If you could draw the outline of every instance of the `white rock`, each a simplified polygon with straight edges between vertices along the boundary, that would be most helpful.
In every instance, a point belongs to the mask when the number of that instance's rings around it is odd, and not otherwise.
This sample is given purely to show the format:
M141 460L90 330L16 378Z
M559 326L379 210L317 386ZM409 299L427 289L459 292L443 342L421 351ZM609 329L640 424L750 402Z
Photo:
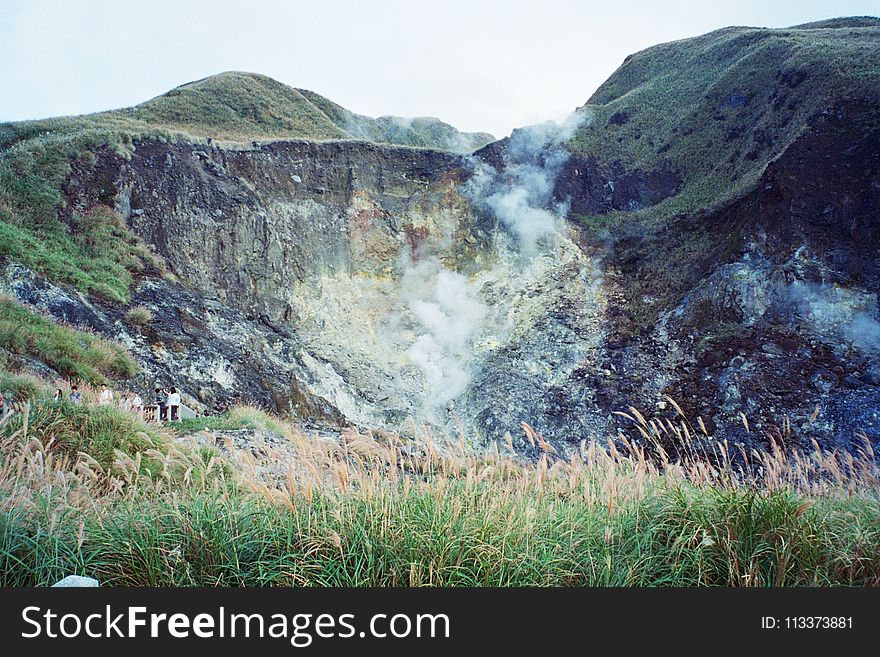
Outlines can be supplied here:
M69 575L52 585L52 587L99 587L99 581L93 578L73 575Z

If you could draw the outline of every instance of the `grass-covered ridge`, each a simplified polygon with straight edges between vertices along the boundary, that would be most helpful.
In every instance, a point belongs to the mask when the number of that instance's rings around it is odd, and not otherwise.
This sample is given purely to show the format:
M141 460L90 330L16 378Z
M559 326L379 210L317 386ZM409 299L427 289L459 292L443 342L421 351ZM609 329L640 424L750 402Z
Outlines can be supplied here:
M410 119L395 117L372 118L356 114L312 91L290 87L266 76L241 72L227 72L180 86L156 98L135 107L117 112L120 116L174 132L184 132L201 137L238 141L253 139L305 139L309 140L352 139L470 153L495 139L486 133L463 133L435 118L425 117Z
M106 136L152 134L243 143L253 140L279 140L292 139L315 140L361 139L385 143L470 153L495 139L489 133L463 133L435 118L423 117L412 119L396 117L371 118L353 113L315 92L291 87L266 76L244 72L226 72L182 85L164 94L133 107L74 117L64 117L0 124L0 149L39 137L88 132L101 132Z
M13 299L0 297L0 348L14 354L30 356L44 363L69 380L95 385L106 382L110 379L129 378L138 372L139 367L137 363L124 347L90 333L59 324L47 317L25 307Z
M834 20L782 29L731 27L689 39L658 45L628 57L620 68L595 92L586 105L595 120L576 134L570 146L578 154L596 156L604 162L619 161L629 170L657 170L668 163L684 179L681 192L646 212L655 218L714 207L755 184L767 163L782 153L811 121L820 114L836 112L847 101L876 109L880 94L880 20L871 17Z

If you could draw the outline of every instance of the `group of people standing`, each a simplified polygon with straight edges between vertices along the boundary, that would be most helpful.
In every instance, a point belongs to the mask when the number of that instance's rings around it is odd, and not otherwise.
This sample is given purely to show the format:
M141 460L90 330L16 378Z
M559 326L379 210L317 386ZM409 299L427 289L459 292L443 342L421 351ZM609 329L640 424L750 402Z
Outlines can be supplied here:
M155 401L153 405L145 405L143 400L137 392L123 391L119 397L118 406L124 410L143 416L145 420L157 422L180 419L181 396L175 387L155 389ZM114 391L105 384L101 384L94 399L97 405L113 405L116 399ZM0 391L0 420L13 411L13 401L10 394L5 396ZM72 385L67 400L74 405L80 405L84 402L82 394L77 385ZM65 400L64 390L57 387L52 398L53 402L60 404Z
M71 388L69 396L69 401L75 405L81 405L83 400L82 395L77 386L73 385ZM53 402L60 403L64 400L64 394L62 388L57 388L53 395Z
M96 397L96 401L97 405L111 405L114 400L114 392L105 384L101 384ZM122 395L122 401L121 406L127 410L133 410L134 405L126 402L131 399L136 399L142 409L143 404L141 399L137 393L124 392ZM68 400L75 405L81 405L83 402L82 394L77 385L72 385L69 393ZM52 398L53 402L60 403L64 401L64 391L60 388L56 388Z
M158 412L158 421L165 421L169 420L174 421L180 419L180 413L181 399L180 395L175 387L171 387L167 389L159 388L155 388L155 406Z

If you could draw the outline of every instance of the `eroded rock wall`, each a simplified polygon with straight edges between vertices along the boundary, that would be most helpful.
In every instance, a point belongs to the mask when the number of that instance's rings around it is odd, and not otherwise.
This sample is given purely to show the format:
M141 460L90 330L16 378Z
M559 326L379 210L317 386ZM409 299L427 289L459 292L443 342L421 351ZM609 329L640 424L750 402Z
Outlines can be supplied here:
M700 415L709 434L747 445L782 439L854 448L863 438L880 441L880 318L877 307L880 146L871 108L844 105L817 117L787 151L767 166L757 184L726 205L662 220L623 222L602 230L585 229L561 217L648 209L678 190L680 171L630 172L590 157L570 158L544 135L533 152L508 139L481 150L476 158L359 143L275 143L236 149L189 143L138 142L128 160L110 152L77 164L66 186L68 212L101 203L115 206L133 228L162 254L177 279L139 281L134 301L151 307L159 319L148 331L119 333L122 312L100 331L121 336L160 375L178 379L208 403L221 404L243 397L319 421L408 430L415 422L494 441L528 421L559 445L632 429L616 412L631 404L672 421L678 411L664 399L670 394L693 419ZM521 216L547 224L541 233L517 222ZM542 193L535 196L522 181L538 176ZM739 413L752 420L747 431Z
M129 159L107 151L94 161L78 163L66 185L69 212L101 203L113 204L130 226L164 257L175 279L141 281L132 300L153 310L156 321L138 334L117 330L117 334L164 376L175 377L207 403L222 403L240 394L284 411L325 421L399 429L427 424L443 431L463 430L475 440L517 431L521 421L546 415L549 391L563 389L567 378L600 339L601 296L595 286L596 269L578 243L577 229L554 215L552 237L523 253L514 235L466 189L478 162L446 154L354 142L322 143L283 142L237 149L146 140L137 143ZM557 438L583 410L569 408L550 431Z

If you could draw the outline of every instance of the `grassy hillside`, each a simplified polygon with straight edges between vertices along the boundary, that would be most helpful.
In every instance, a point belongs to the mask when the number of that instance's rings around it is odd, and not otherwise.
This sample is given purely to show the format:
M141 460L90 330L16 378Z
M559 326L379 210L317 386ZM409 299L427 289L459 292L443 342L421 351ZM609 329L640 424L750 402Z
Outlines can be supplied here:
M53 210L60 205L60 197L47 181L36 179L35 184L45 190L46 198L33 206L22 207L19 215L0 209L0 257L22 264L55 280L72 284L83 292L96 295L110 301L125 302L129 299L129 289L134 275L149 269L161 270L162 265L146 246L129 231L117 213L106 207L98 207L83 215L74 215L71 226L51 218L52 210L47 211L45 221L35 222L28 220L42 210L41 205L51 206Z
M244 141L252 139L362 139L376 142L464 152L471 152L495 139L487 133L459 133L455 128L434 118L405 119L394 117L371 118L356 114L311 91L289 87L266 76L239 72L228 72L181 86L136 107L110 113L128 119L174 132L184 132L198 136L226 140Z
M666 162L684 179L681 192L646 213L656 217L715 206L754 184L768 162L778 156L819 112L835 112L847 100L877 108L880 95L880 20L871 18L838 19L783 29L731 27L690 39L658 45L628 57L620 68L599 88L586 105L595 120L579 131L571 142L573 150L582 155L594 155L604 162L620 161L627 170L657 170Z
M264 76L241 73L226 73L183 85L133 108L118 110L117 114L135 121L173 131L184 131L197 136L242 141L249 139L272 138L316 139L343 139L349 136L317 106L299 91Z
M95 335L57 324L47 317L37 314L11 299L0 297L0 348L14 354L25 355L38 359L66 378L94 385L107 382L108 378L129 378L139 371L137 363L121 345L99 338Z
M156 133L238 142L283 139L325 140L342 139L364 139L376 142L464 152L470 152L494 140L488 133L462 133L435 118L406 119L394 117L374 119L353 113L314 92L293 88L262 75L240 72L227 72L183 85L134 107L75 117L66 117L0 124L0 148L37 137L91 131L134 135Z

